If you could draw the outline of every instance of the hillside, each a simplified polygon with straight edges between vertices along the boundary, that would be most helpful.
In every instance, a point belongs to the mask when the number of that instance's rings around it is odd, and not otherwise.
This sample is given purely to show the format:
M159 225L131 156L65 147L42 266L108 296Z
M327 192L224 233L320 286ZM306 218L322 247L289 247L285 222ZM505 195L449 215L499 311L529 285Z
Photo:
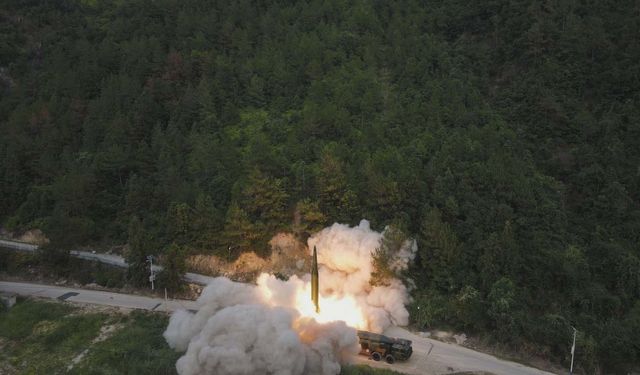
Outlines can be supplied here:
M390 224L418 240L418 256L407 276L415 282L411 315L416 328L448 326L487 336L495 343L543 355L568 367L572 325L578 329L577 366L586 373L626 373L640 362L640 93L640 8L637 2L503 1L476 2L456 1L311 1L266 3L257 1L143 0L121 1L66 0L53 2L0 0L0 225L10 231L42 229L55 247L143 243L147 251L238 257L245 250L268 255L267 240L283 229L301 238L333 222L356 224L365 217L377 231Z

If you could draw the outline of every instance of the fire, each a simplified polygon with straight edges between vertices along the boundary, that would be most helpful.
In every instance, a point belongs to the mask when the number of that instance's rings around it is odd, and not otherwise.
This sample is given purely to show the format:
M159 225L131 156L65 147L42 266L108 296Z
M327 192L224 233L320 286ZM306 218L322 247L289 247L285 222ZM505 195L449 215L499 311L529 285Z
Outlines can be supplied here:
M320 312L316 313L314 304L311 298L311 283L303 280L295 276L291 277L288 282L281 281L271 275L263 274L258 277L257 284L257 289L263 301L269 305L274 306L279 306L292 307L299 313L301 317L307 317L315 319L318 323L326 323L336 321L343 321L349 326L358 329L367 329L368 323L358 302L354 296L348 295L339 296L335 295L320 295Z
M310 298L310 284L306 284L305 287L297 290L296 295L295 306L302 316L311 317L320 323L326 323L336 321L343 321L349 326L359 329L367 329L367 323L361 309L358 305L355 298L351 296L344 296L341 298L334 296L320 296L320 312L316 313L314 304Z
M240 372L249 374L263 372L295 374L337 374L340 370L340 362L347 359L349 353L357 353L360 348L356 329L382 333L390 324L407 325L409 315L404 305L409 299L408 291L399 279L386 286L372 286L369 281L373 268L371 255L379 245L382 234L371 230L367 221L363 220L357 227L335 224L315 234L307 240L309 249L313 249L309 273L286 278L267 273L260 274L256 280L256 285L234 282L225 277L215 277L203 291L197 302L199 309L197 313L181 310L173 314L164 335L171 347L187 352L177 361L176 368L180 374L236 374ZM407 242L408 250L401 253L406 261L399 268L404 269L417 250L414 242Z

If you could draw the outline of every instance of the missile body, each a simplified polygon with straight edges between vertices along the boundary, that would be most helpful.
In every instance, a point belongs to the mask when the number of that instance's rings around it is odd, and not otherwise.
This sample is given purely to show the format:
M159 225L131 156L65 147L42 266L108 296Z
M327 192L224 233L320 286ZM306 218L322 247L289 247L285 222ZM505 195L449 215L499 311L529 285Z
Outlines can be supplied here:
M311 274L311 298L315 306L316 313L319 313L319 276L318 272L317 253L316 247L314 246L312 265Z

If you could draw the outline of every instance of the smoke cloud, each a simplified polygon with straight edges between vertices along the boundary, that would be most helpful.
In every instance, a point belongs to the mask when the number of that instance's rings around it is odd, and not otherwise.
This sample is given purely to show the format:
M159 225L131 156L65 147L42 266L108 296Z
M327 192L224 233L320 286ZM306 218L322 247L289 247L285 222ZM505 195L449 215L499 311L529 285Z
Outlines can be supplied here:
M379 245L382 234L371 230L367 221L363 220L356 228L336 223L308 239L309 248L317 247L320 278L320 314L316 314L310 296L310 274L302 277L292 276L287 282L268 274L259 275L256 285L237 283L223 277L216 278L205 288L197 301L198 312L177 311L172 316L164 336L171 347L186 353L175 364L180 375L194 374L280 374L285 375L308 374L334 375L340 373L340 364L359 351L356 328L380 332L391 324L407 325L408 313L404 305L410 300L406 288L399 280L392 280L390 285L372 287L369 283L372 266L372 253ZM392 266L402 271L416 253L415 241L407 241Z
M350 296L354 297L366 320L366 325L361 328L376 332L381 332L391 324L403 326L407 324L409 315L404 305L409 302L409 295L406 287L397 279L391 280L390 285L372 287L369 283L370 275L373 270L372 259L372 254L379 245L383 234L370 229L369 221L362 220L358 226L354 227L336 223L309 238L308 243L309 248L317 247L320 266L320 294L325 295ZM407 268L409 263L415 256L417 249L415 241L407 240L396 256L390 267L396 271L401 271Z

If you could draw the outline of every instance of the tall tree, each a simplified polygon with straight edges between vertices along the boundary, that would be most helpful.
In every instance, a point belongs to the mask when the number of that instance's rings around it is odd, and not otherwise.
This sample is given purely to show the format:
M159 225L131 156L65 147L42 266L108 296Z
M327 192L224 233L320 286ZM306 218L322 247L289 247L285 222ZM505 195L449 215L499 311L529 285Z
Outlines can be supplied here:
M158 276L158 281L159 285L164 287L171 291L181 291L184 287L183 277L186 271L186 259L187 255L183 248L173 242L165 251L162 257L162 263L163 269Z
M427 270L426 277L438 289L444 292L454 290L459 284L459 269L461 253L461 245L456 235L452 229L447 223L443 222L440 212L436 207L428 210L423 223L420 235L419 249L419 253L423 268Z
M374 286L381 285L389 285L392 279L397 279L401 277L401 271L406 268L412 259L411 254L412 254L411 247L415 246L414 241L408 238L404 231L398 225L388 225L385 229L377 247L372 254L372 263L373 269L370 278L370 284Z
M145 286L149 284L150 270L150 265L146 257L151 255L151 241L150 237L146 231L142 222L137 216L133 216L130 221L128 236L128 249L125 255L125 259L128 264L127 279L132 285L141 286Z

